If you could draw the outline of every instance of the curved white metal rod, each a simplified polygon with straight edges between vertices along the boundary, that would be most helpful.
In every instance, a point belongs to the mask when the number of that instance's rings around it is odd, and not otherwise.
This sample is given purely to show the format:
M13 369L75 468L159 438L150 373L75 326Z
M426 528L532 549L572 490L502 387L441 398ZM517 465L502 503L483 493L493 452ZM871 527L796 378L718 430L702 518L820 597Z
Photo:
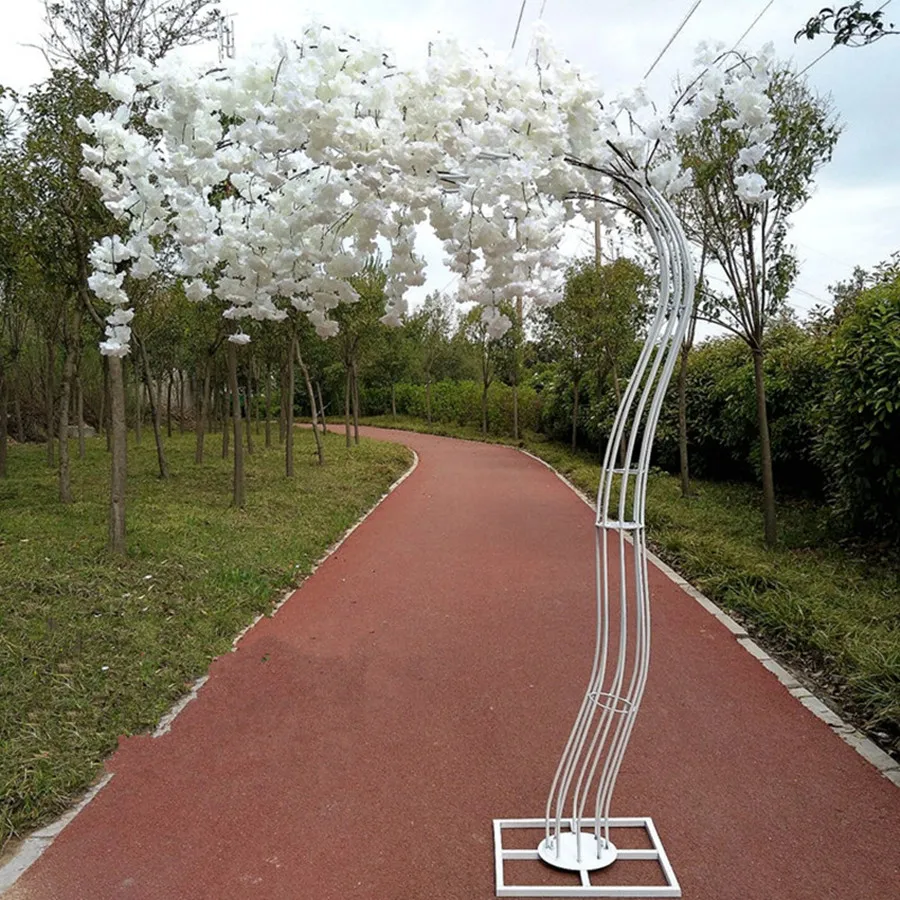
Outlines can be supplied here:
M609 837L610 806L615 785L646 687L650 652L650 615L645 534L645 501L652 443L664 397L690 317L695 284L688 245L675 214L662 194L618 167L607 173L634 198L656 249L660 267L659 300L642 350L617 412L604 457L597 499L595 558L597 578L597 633L591 670L585 695L552 782L545 811L545 836L538 851L542 859L554 866L584 871L609 865L617 856ZM592 818L584 819L588 798L595 794ZM618 616L617 637L612 636L611 614ZM615 546L614 535L618 538L616 558L611 560L610 545ZM585 821L593 822L592 834L584 830ZM631 544L630 567L626 545Z

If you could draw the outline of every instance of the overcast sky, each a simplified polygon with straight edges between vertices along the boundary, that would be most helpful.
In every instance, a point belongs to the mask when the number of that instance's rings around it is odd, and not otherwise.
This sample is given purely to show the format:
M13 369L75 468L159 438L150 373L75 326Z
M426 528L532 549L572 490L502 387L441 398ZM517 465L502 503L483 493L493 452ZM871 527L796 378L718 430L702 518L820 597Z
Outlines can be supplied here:
M791 238L797 249L802 268L790 303L801 313L828 297L827 285L849 277L855 264L870 267L900 248L897 211L900 206L900 129L896 124L900 102L900 39L897 35L865 48L836 48L806 73L812 86L819 94L830 94L844 127L832 162L819 172L815 195L795 217ZM509 50L522 0L320 0L310 3L281 0L224 0L222 10L234 14L238 57L277 35L290 38L310 18L355 29L390 46L402 63L415 62L423 57L429 40L440 32L505 52ZM608 94L636 86L692 5L692 0L592 0L527 0L516 54L524 55L530 28L544 6L544 18L558 46L577 64L595 73ZM733 44L767 5L767 0L748 2L704 0L646 82L652 98L665 103L675 73L690 69L695 47L704 38ZM0 49L0 83L22 90L47 74L41 53L27 45L40 43L42 0L5 0ZM743 43L748 50L772 40L779 54L802 69L828 48L827 38L793 44L793 35L825 0L773 0ZM445 288L451 276L439 266L440 249L427 242L422 248L429 262L428 289ZM884 9L889 19L900 18L900 1ZM201 52L215 56L215 46Z

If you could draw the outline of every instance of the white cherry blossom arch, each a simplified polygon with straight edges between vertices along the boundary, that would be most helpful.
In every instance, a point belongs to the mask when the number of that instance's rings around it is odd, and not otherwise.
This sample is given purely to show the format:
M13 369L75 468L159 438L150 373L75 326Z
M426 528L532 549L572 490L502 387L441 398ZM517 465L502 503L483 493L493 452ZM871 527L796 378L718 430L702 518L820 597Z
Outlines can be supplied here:
M131 316L126 278L149 278L162 269L183 280L189 299L218 303L233 326L229 339L236 347L250 340L239 328L244 317L279 322L292 310L307 315L322 338L337 329L329 311L356 298L348 280L382 241L390 245L385 322L397 322L406 308L405 289L423 280L423 268L414 251L415 227L427 222L443 242L450 267L462 277L462 297L482 304L484 320L497 337L510 325L499 304L520 296L547 305L562 297L561 234L573 216L613 218L600 202L609 198L643 220L659 261L659 297L641 355L622 400L606 450L597 503L597 639L587 688L550 789L543 817L526 820L494 820L498 896L680 896L680 890L651 818L612 819L613 791L646 686L650 647L650 608L645 537L646 485L655 426L693 303L694 280L690 251L668 198L691 184L678 152L676 139L726 103L733 114L722 122L742 143L739 190L744 203L766 203L769 195L757 168L772 132L767 94L771 54L719 64L716 50L702 50L694 76L673 108L660 112L641 91L607 101L590 78L560 57L540 30L524 70L445 41L432 46L424 67L400 71L381 48L325 26L313 26L295 44L281 44L272 55L203 72L168 61L99 80L119 107L80 123L88 136L83 176L95 185L122 227L91 250L93 292L111 308L102 353L115 358L129 353ZM618 860L655 859L663 870L666 886L630 887L592 883L590 874ZM504 862L529 858L580 874L580 887L507 884ZM610 839L610 827L646 828L652 850L617 850ZM507 848L503 839L522 826L545 830L537 848Z

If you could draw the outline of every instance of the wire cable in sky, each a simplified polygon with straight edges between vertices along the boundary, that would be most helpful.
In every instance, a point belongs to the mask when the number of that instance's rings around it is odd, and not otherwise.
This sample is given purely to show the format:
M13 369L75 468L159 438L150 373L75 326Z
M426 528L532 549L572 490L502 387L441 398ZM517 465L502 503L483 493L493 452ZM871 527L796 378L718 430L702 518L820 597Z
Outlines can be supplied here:
M516 24L511 47L511 50L514 50L519 32L527 0L522 0L522 1Z
M751 23L750 25L738 39L732 48L732 50L737 48L747 36L773 4L776 0L770 0Z
M696 11L703 0L696 0L680 24L661 51L644 76L645 81L663 57L669 48Z
M808 71L839 45L833 42L827 49L798 73L798 76L805 74ZM875 12L879 12L885 8L892 0L886 0Z

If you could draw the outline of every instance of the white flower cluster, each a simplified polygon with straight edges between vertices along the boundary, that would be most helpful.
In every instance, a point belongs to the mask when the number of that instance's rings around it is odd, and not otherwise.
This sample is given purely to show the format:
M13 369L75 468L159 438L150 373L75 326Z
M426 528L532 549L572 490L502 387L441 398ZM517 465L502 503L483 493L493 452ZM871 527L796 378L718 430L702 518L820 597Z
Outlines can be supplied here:
M630 177L669 194L685 188L691 179L674 150L674 139L726 97L736 112L727 126L748 134L740 189L747 200L766 198L765 183L755 169L764 154L769 125L765 61L725 73L709 66L679 109L659 115L640 92L603 104L600 91L584 74L558 56L544 32L537 32L527 68L516 69L447 41L434 46L424 69L402 73L380 48L324 26L310 27L296 44L278 46L269 58L238 62L205 74L170 59L153 66L140 62L129 73L101 77L97 84L121 105L79 124L93 141L84 147L83 177L95 186L129 238L107 237L91 251L91 290L114 307L102 353L128 353L130 312L123 279L149 277L161 267L181 278L190 301L222 303L227 319L283 320L289 305L306 314L323 338L338 329L330 314L338 304L358 299L349 282L383 242L390 244L384 322L397 324L406 310L405 289L424 282L422 262L414 254L415 228L426 221L443 242L450 267L464 278L463 298L482 302L490 332L497 337L511 324L498 305L518 297L544 305L560 299L562 280L558 249L564 226L574 215L606 215L592 198L620 191ZM229 339L244 344L249 338L240 331Z

